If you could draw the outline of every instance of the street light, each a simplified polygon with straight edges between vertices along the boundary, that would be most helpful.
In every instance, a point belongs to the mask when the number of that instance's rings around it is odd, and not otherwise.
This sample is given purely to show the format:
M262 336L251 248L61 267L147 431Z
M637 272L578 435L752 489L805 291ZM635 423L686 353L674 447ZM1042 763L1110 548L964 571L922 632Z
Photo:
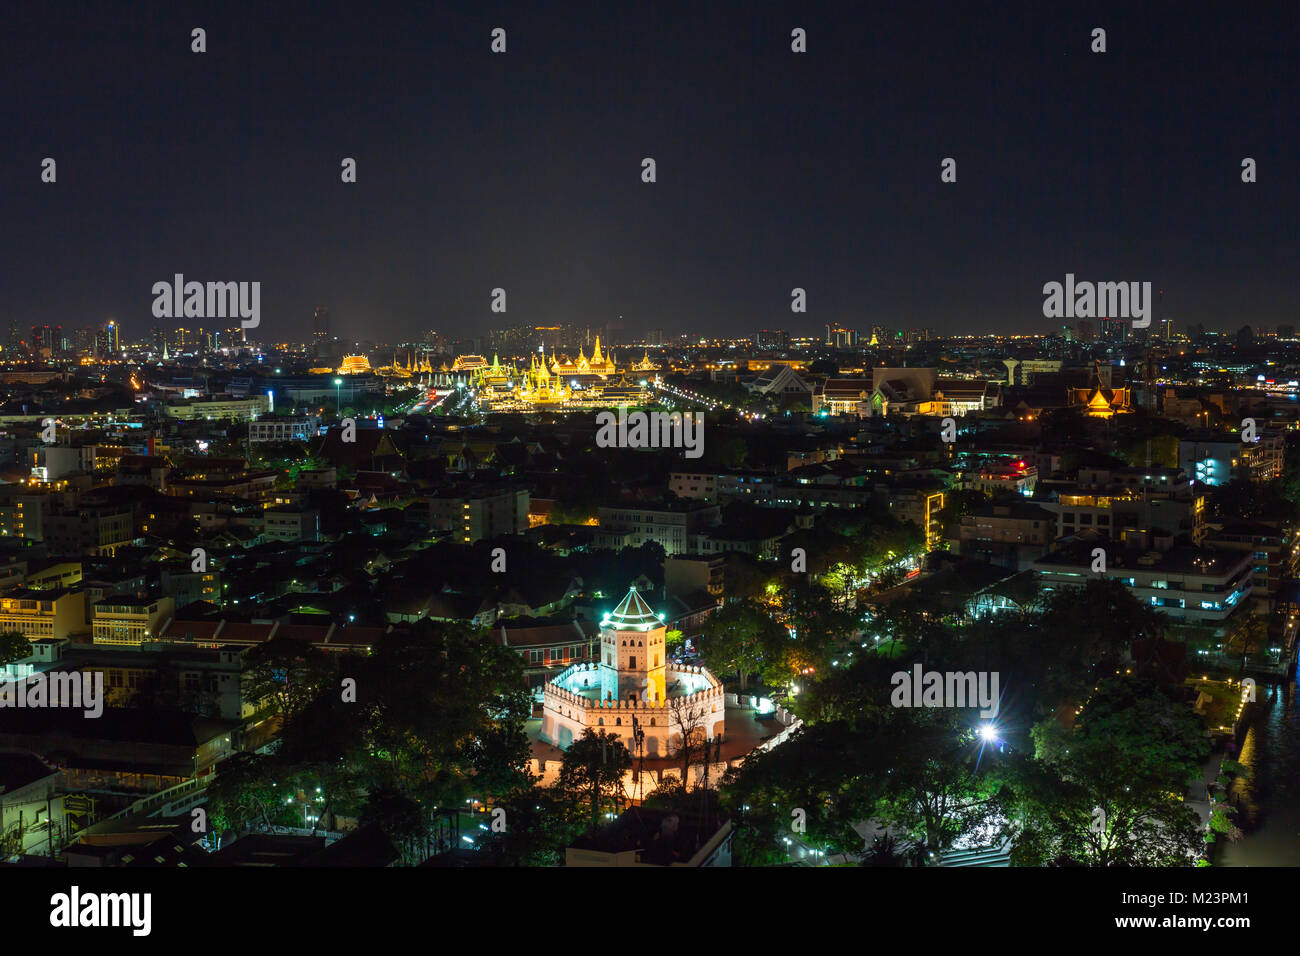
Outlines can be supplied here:
M341 386L343 382L342 378L335 378L334 383L336 386L336 409L341 420L342 417L341 408Z

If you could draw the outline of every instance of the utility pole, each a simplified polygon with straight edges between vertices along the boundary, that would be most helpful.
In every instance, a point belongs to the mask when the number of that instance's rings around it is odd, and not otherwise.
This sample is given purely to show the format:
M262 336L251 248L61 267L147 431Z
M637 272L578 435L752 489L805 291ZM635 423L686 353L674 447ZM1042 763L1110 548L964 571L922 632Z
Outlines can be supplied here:
M635 790L637 803L641 803L643 795L644 749L645 732L634 714L632 718L633 730L633 737L639 761L639 767L637 781Z

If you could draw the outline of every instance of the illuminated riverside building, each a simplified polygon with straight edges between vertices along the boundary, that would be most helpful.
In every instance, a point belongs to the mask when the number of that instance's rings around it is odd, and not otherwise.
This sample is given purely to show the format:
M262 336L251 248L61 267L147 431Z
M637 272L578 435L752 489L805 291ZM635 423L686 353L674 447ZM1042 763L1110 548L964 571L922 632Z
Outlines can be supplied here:
M599 661L572 665L543 687L543 740L565 749L587 729L622 738L629 749L635 752L634 732L643 731L646 758L669 756L674 749L674 738L686 733L700 740L711 740L723 733L725 724L725 696L722 682L704 667L671 665L667 660L665 625L634 588L601 623Z

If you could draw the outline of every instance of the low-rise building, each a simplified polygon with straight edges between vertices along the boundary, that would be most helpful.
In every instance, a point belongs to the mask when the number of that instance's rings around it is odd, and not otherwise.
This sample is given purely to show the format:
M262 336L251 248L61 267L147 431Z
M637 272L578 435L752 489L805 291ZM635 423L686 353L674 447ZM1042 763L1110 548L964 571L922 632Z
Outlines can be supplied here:
M696 591L704 591L715 597L722 596L726 561L723 555L679 555L666 557L664 565L665 592L668 597L684 596Z
M320 426L320 419L316 416L267 414L249 423L249 442L253 444L278 442L307 441L316 437Z
M85 673L103 673L105 703L111 707L139 706L143 704L170 705L191 713L233 720L245 719L256 713L256 702L244 699L241 682L242 662L247 648L236 646L207 648L149 640L138 646L116 645L71 645L64 649L60 666L65 669Z
M518 652L524 660L525 678L538 701L542 698L542 690L546 682L573 664L594 660L598 629L593 622L579 620L557 621L529 619L503 621L496 629L496 635L502 645Z
M1256 442L1243 442L1241 436L1209 432L1192 433L1179 440L1178 448L1179 466L1199 484L1214 486L1225 484L1236 478L1257 482L1268 482L1282 475L1285 441L1281 431L1260 428Z
M177 608L183 608L192 603L203 601L219 606L222 604L222 580L220 572L214 569L198 572L190 570L190 565L183 564L173 568L164 567L160 572L160 585L164 593L172 598Z
M146 641L156 639L163 624L173 616L175 605L173 599L166 596L141 598L124 594L116 594L104 598L94 604L93 641L95 645L124 645L137 647Z
M1018 570L1026 569L1047 552L1057 536L1058 516L1018 495L1009 495L1001 498L969 515L962 516L958 533L958 550L961 556L975 558Z
M770 501L774 493L775 483L773 476L758 473L720 472L683 472L671 472L669 480L669 491L677 497L712 502L732 500Z
M314 508L282 506L268 509L263 513L264 522L263 536L266 541L295 542L316 542L319 538L319 511Z
M1012 491L1028 496L1032 495L1037 484L1038 470L1036 466L1023 460L989 461L965 477L965 487L996 495Z
M450 533L453 540L463 543L470 543L504 534L521 534L528 530L529 492L524 487L473 485L448 488L426 498L431 526L435 529Z
M63 796L59 790L60 771L31 753L4 752L0 754L0 833L17 840L6 849L13 853L35 853L54 840L49 828L59 829L63 819Z
M779 401L802 401L811 403L812 395L812 388L791 366L783 364L772 366L763 372L747 386L750 391Z
M833 377L827 379L813 391L811 411L815 414L838 415L855 415L859 417L869 417L871 413L871 397L874 389L872 380L868 378Z
M1186 537L1194 545L1202 544L1205 532L1205 500L1203 495L1197 494L1184 497L1158 496L1128 488L1097 493L1059 492L1055 500L1044 500L1037 502L1043 509L1054 514L1057 520L1056 537L1067 537L1079 533L1094 531L1113 540L1123 540L1128 533L1162 531L1173 537Z
M731 866L733 831L731 821L700 813L682 814L640 808L627 811L606 827L583 836L565 850L565 867L669 867L710 868Z
M246 398L224 398L167 403L164 407L165 412L171 417L181 421L198 420L224 420L247 421L260 417L269 411L270 400L265 394Z
M1165 551L1132 550L1100 538L1076 538L1033 563L1044 588L1083 587L1088 580L1099 576L1123 582L1138 600L1165 614L1175 623L1222 629L1226 621L1244 606L1253 589L1254 561L1252 553L1179 546ZM1104 551L1104 570L1094 570L1098 565L1097 549Z
M1287 534L1280 525L1265 522L1234 521L1211 527L1205 537L1207 546L1226 551L1248 553L1253 559L1252 597L1261 611L1272 611L1276 605L1283 579L1296 573L1293 559L1294 551Z
M275 481L279 473L273 470L259 470L219 476L176 478L170 480L167 490L168 494L181 497L207 499L216 497L244 499L251 502L266 503L274 497Z
M131 544L135 539L133 514L130 508L83 508L76 511L50 514L45 517L45 542L52 555L89 555L110 556L115 554L118 548Z
M637 547L648 542L658 543L667 554L701 553L700 532L720 522L720 508L703 501L680 500L640 505L631 503L599 508L596 547L618 550L627 547Z
M44 590L17 587L0 597L0 632L17 631L32 641L44 638L67 638L86 632L84 605L85 597L81 591L60 588Z

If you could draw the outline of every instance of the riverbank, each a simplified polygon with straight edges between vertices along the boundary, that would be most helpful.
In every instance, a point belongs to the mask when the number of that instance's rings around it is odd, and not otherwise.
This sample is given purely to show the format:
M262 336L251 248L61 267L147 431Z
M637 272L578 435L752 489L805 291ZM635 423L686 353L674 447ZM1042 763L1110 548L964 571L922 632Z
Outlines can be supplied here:
M1297 709L1296 684L1289 682L1259 689L1256 707L1245 733L1237 760L1252 770L1250 778L1237 777L1229 788L1229 798L1238 809L1235 821L1244 834L1237 842L1224 842L1215 865L1227 867L1270 866L1300 866L1300 713Z

